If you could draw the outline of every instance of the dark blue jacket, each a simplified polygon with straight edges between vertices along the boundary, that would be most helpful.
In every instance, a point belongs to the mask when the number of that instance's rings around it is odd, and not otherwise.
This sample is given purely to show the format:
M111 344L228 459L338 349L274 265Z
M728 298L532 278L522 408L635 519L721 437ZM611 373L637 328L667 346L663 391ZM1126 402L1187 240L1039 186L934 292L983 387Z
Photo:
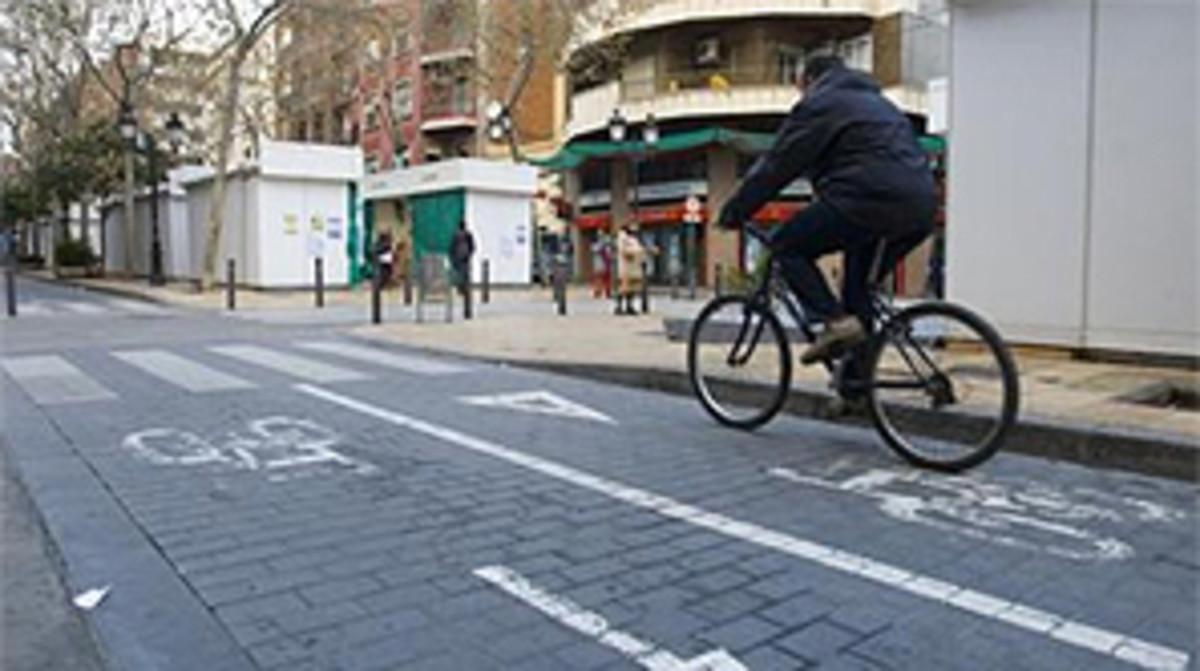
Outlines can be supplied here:
M835 209L853 224L881 233L912 231L930 227L935 209L934 181L909 120L883 96L877 83L866 74L847 68L835 68L817 80L801 101L794 106L769 151L755 163L721 213L723 223L735 224L748 221L756 211L796 178L808 177L820 199Z

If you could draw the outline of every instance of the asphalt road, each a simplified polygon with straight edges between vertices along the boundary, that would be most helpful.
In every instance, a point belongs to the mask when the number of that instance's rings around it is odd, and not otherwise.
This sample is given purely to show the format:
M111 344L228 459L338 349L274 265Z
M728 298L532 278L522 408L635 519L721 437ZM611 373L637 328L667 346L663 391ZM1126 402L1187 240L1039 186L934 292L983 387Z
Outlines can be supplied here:
M37 285L24 287L26 301L50 306L5 324L1 362L6 448L63 558L68 593L107 588L106 597L86 615L112 668L147 669L779 669L1048 669L1196 668L1198 585L1196 487L1184 483L1002 454L967 477L945 477L906 469L871 432L784 417L755 435L719 429L691 399L366 345L329 326L272 325L209 313L149 312L102 297ZM101 307L53 310L60 300Z

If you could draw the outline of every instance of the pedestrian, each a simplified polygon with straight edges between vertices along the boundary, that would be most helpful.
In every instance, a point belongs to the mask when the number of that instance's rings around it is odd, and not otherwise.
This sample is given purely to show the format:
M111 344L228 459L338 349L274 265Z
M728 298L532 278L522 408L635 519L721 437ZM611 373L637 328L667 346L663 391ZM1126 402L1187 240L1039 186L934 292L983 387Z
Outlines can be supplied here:
M602 296L606 299L611 298L612 292L612 267L613 253L611 239L607 235L600 233L592 247L595 264L592 274L593 298L598 298Z
M411 256L407 236L399 235L393 247L393 266L394 266L392 278L397 280L403 282L409 277Z
M640 289L641 284L644 280L643 265L646 255L645 249L638 238L632 226L627 225L621 229L616 243L617 259L617 267L619 279L619 288L616 314L623 315L636 315L637 313L633 305L634 297Z
M450 249L450 255L453 272L461 295L465 296L468 289L469 277L472 259L475 252L475 242L473 236L467 228L467 223L464 218L460 223L452 239Z
M0 263L9 263L16 254L16 247L15 236L12 228L6 228L0 231Z
M392 276L394 264L394 257L392 245L392 237L390 231L385 230L380 232L376 240L375 251L378 260L376 269L378 274L377 280L382 288L388 287Z

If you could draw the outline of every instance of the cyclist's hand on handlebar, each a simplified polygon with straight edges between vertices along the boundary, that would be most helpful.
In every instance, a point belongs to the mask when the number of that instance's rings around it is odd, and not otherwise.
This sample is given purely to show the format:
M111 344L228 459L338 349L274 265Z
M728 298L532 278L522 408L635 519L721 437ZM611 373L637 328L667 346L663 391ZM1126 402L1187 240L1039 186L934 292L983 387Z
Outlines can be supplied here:
M741 223L740 218L728 208L723 208L718 218L717 223L718 227L725 230L735 230L741 227Z

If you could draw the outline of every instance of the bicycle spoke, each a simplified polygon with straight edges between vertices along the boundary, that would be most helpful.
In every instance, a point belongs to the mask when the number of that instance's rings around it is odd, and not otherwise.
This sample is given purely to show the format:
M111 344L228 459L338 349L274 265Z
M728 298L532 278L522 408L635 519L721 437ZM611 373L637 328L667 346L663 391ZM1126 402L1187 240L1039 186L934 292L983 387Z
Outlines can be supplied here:
M888 443L911 460L924 465L959 468L972 464L992 452L1014 418L1016 400L1015 373L1003 344L987 325L960 308L939 304L932 304L898 314L875 352L870 387L872 415Z

